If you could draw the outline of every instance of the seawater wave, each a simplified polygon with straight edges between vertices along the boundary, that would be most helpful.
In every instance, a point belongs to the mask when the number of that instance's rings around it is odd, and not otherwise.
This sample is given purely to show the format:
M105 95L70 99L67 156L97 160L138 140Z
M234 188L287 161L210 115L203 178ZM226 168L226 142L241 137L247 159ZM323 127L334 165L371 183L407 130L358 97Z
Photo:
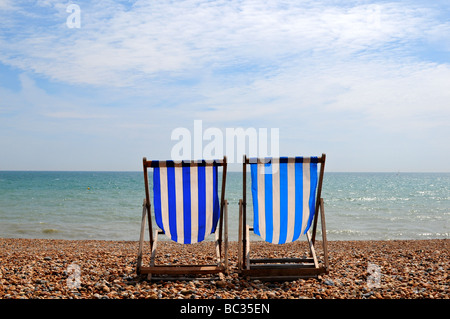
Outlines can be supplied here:
M13 238L83 239L120 240L138 240L144 194L144 181L142 172L34 172L0 171L0 237ZM329 240L379 240L402 239L440 239L449 237L450 201L450 174L446 173L325 173L322 196L325 202L327 236ZM227 172L226 197L229 203L229 240L237 240L238 232L238 203L242 196L242 172ZM247 193L248 205L248 220L252 221L252 207L250 185L248 185Z

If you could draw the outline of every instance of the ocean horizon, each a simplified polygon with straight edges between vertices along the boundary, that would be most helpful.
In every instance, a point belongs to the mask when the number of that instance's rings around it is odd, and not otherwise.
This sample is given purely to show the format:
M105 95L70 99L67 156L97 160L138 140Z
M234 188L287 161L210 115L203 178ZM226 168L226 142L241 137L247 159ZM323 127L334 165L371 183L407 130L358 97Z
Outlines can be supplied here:
M0 238L13 238L85 240L113 240L138 241L139 237L143 198L145 197L143 172L135 171L0 171ZM419 239L443 239L449 237L450 203L450 173L415 173L325 172L322 194L324 200L327 234L328 240L396 240ZM242 196L242 172L227 171L226 196L228 203L228 231L230 242L238 239L238 203ZM251 223L252 217L252 209L250 185L247 185L248 215Z

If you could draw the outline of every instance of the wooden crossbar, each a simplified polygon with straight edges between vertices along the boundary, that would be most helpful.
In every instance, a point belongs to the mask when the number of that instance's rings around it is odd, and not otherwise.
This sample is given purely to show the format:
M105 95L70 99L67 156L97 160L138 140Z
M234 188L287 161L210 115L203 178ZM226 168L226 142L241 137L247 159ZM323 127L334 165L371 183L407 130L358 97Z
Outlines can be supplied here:
M251 268L254 269L273 269L271 268L278 269L293 269L308 268L314 266L314 264L312 263L292 264L277 264L265 263L267 264L262 264L252 265Z
M312 258L261 258L257 259L250 259L250 263L252 264L263 263L274 263L272 264L281 263L313 263L314 265L314 259Z
M223 272L225 268L220 266L214 265L204 265L200 266L196 265L180 265L174 266L160 265L160 266L156 265L152 267L141 267L141 274L145 274L160 275L164 274L171 275L176 275L199 274L211 274Z
M226 164L226 160L223 160L219 159L208 161L210 160L203 160L199 161L193 160L183 161L161 160L148 160L144 157L143 162L144 167L165 167L169 166L173 167L202 166L225 166Z

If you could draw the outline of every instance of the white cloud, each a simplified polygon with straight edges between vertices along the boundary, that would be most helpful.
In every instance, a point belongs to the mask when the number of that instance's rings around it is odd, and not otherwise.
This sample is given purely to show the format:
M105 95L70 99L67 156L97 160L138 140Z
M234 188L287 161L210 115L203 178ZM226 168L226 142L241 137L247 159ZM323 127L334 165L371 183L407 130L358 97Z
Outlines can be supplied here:
M57 95L50 94L38 86L32 78L26 74L20 74L19 77L21 87L19 92L15 92L4 88L0 88L0 92L2 97L0 101L0 112L4 114L9 114L13 117L19 115L21 120L30 121L25 124L22 121L22 127L33 130L37 127L41 128L45 127L45 123L50 123L48 118L65 119L89 119L112 118L107 111L100 112L101 107L90 104L88 98L78 97L74 97L76 94L63 95L65 94ZM64 127L64 122L60 124Z
M433 34L435 28L444 29L446 24L434 25L429 23L427 10L402 6L398 4L365 4L346 7L317 5L313 2L305 4L293 1L282 4L276 1L261 2L255 1L224 2L184 1L177 2L155 1L138 1L129 8L112 1L80 2L82 25L81 29L68 29L65 24L61 1L41 1L41 5L54 6L45 14L58 16L61 24L51 27L37 27L31 23L21 29L30 36L12 35L0 40L5 49L0 56L1 61L66 82L118 86L135 86L145 81L151 82L162 74L170 77L191 76L201 79L208 71L219 72L223 69L239 67L252 64L258 67L283 67L287 60L291 64L313 62L317 59L327 58L331 59L354 58L365 52L388 49L393 45L394 51L405 49L392 42L423 37L424 28Z
M382 64L374 63L359 67L361 73L357 78L353 75L342 79L341 84L349 89L336 95L334 101L328 104L327 109L331 111L348 111L359 112L365 116L366 122L378 128L399 131L406 129L414 129L419 130L447 125L450 115L448 104L450 97L450 92L447 88L450 77L450 65L438 65L431 63L426 63L415 65Z
M0 10L12 10L14 8L13 3L11 0L0 0Z

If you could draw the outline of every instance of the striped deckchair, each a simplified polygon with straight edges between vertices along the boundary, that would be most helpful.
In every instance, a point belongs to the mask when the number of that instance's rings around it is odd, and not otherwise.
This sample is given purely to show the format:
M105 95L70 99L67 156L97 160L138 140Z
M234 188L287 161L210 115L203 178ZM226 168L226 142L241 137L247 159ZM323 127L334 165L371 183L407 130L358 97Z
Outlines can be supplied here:
M225 188L227 163L225 156L222 160L204 161L206 160L177 162L171 161L148 161L144 157L143 162L146 198L144 199L137 267L137 274L147 274L150 279L171 279L170 275L175 276L197 274L213 274L227 271L228 263L227 252L228 248L227 223L227 202L225 198ZM163 234L173 241L182 244L193 244L203 242L207 237L215 232L217 264L211 265L155 265L158 234ZM146 217L148 221L151 251L150 266L146 267L142 266L143 247ZM152 225L150 197L148 175L147 168L153 168L153 189L154 219L159 229L153 230ZM220 203L218 186L219 176L218 167L222 166L222 185ZM222 256L222 236L225 236L224 251ZM165 277L155 277L155 275L165 275ZM225 234L222 233L225 227Z
M326 155L322 153L322 157L291 157L269 158L256 158L250 159L244 156L243 169L243 198L240 202L239 219L239 238L238 263L241 274L252 277L270 278L289 277L311 277L328 271L328 258L323 200L321 196L321 192ZM309 242L310 258L282 258L274 259L266 258L250 259L250 230L267 242L273 244L282 244L294 242L304 234ZM251 185L253 208L253 227L247 226L246 207L246 189L247 165L250 165ZM315 249L315 238L319 209L321 219L323 242L324 261L320 266ZM318 175L318 165L320 165L320 171Z

